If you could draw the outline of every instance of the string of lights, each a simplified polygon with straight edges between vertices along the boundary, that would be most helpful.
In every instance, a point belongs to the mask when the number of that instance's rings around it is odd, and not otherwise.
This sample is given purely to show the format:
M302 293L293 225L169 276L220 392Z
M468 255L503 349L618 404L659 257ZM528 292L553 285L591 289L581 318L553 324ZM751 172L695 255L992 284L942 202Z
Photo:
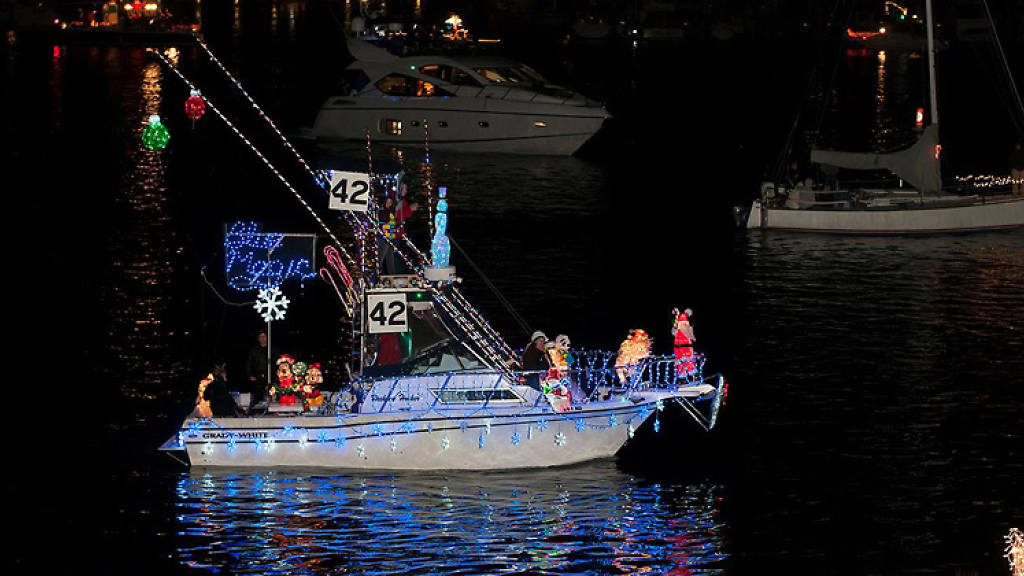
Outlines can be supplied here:
M336 244L347 261L354 262L332 230L302 196L300 192L294 188L284 176L259 150L206 96L201 96L209 109L229 127L242 142L246 144L250 149L294 196L310 214L323 230ZM197 90L196 86L179 70L169 62L162 53L154 49L147 49L148 52L154 55L170 70L191 90Z
M988 188L1009 186L1013 184L1024 184L1024 178L1020 178L1016 179L1011 176L1005 176L986 174L973 175L959 176L956 177L957 182L963 183L971 186L975 188Z
M510 358L497 351L509 348L500 336L474 308L470 313L473 322L464 319L460 304L466 303L464 297L455 288L453 291L459 304L452 303L442 296L439 289L426 282L435 299L441 296L442 306L461 328L485 353L496 366L505 369L509 362L515 362L515 358ZM322 173L313 170L298 151L275 125L272 120L245 91L241 84L212 53L204 43L200 42L201 46L215 64L230 80L256 110L259 116L265 120L286 147L307 171L323 188L327 189ZM366 215L356 215L351 212L345 212L345 218L354 231L360 246L368 246L366 235L370 231L381 236L403 260L410 269L416 270L419 277L423 278L422 266L425 260L420 253L421 261L415 267L401 248L379 226L373 219ZM211 108L265 162L314 216L320 225L338 245L342 253L350 263L355 264L336 237L318 215L255 147L211 104ZM485 338L478 338L474 323L484 328ZM175 73L193 90L194 86L175 68ZM361 265L360 270L365 271L365 267ZM160 54L161 59L167 62Z

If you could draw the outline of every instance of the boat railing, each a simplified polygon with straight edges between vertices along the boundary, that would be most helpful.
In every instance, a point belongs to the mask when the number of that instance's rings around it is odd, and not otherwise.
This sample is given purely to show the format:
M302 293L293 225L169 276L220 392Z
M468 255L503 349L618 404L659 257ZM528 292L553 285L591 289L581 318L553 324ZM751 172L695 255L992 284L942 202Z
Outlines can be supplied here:
M586 394L590 401L611 393L618 394L654 389L673 389L682 386L693 386L703 381L703 370L706 359L704 355L697 354L677 360L672 356L647 356L628 363L618 362L616 354L603 351L573 351L573 359L567 371L569 379L577 384Z

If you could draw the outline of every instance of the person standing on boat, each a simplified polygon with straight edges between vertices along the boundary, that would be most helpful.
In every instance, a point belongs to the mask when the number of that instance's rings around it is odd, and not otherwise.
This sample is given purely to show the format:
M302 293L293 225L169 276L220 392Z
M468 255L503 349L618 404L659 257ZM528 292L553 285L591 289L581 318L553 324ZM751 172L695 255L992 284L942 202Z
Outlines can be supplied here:
M531 337L531 342L524 351L521 362L522 370L526 372L536 372L526 376L526 384L540 391L540 383L541 371L546 372L551 368L551 362L546 350L547 338L543 332L539 331L535 331Z
M686 309L682 313L675 307L672 312L674 316L671 332L674 339L674 355L679 375L687 375L696 371L696 366L693 360L694 353L692 345L695 341L695 336L689 320L692 310Z
M1024 196L1024 149L1020 141L1015 145L1009 156L1009 162L1011 173L1011 191L1013 196Z
M386 196L382 225L386 234L398 244L404 239L406 222L410 220L418 208L418 202L408 200L408 186L402 182L397 198ZM397 260L392 245L382 238L379 244L380 256L385 268L385 274L395 274L406 271L404 263Z
M247 359L246 368L249 384L249 390L252 395L252 403L255 405L264 399L267 388L270 384L268 352L268 340L266 330L261 328L257 334L257 344L251 348ZM277 356L273 349L270 355Z

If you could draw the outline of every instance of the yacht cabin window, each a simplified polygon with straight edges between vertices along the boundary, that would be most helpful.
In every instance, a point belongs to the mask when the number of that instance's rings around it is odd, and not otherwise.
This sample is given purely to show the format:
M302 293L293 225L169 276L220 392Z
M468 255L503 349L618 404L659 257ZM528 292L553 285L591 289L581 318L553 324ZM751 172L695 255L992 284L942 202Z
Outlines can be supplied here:
M516 394L513 390L506 388L495 388L493 389L457 389L431 390L439 399L441 403L448 404L454 403L459 404L468 403L499 402L521 402L524 400Z
M448 83L456 85L475 86L480 86L480 83L477 81L466 72L458 68L447 65L427 65L419 68L420 73L433 77Z
M489 81L496 84L536 84L541 85L546 84L545 80L540 74L525 66L519 66L515 67L495 67L477 68L475 71Z
M451 95L445 91L440 89L430 82L415 78L399 74L390 74L377 81L376 86L382 93L391 96L418 97L446 96Z

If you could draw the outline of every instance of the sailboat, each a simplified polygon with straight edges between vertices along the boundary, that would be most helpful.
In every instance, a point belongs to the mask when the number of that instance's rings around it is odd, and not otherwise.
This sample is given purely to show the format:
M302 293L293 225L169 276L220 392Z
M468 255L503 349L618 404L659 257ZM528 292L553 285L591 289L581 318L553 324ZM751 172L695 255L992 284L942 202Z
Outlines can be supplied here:
M1024 196L944 193L940 169L939 113L937 102L935 74L935 45L931 0L926 1L927 54L929 70L930 124L926 126L917 142L907 149L891 153L859 153L816 149L811 151L811 163L832 169L886 170L899 179L899 185L849 188L816 186L812 181L788 186L770 182L762 183L759 199L753 202L746 219L746 228L846 234L919 234L982 231L1024 227Z

